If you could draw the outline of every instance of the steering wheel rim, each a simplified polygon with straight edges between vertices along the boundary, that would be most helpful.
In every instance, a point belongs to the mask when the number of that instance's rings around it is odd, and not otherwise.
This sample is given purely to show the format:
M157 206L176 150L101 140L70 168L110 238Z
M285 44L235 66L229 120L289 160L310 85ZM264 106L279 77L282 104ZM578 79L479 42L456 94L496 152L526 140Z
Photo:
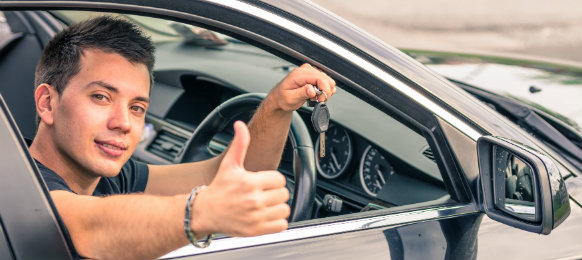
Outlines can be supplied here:
M293 168L295 184L291 206L291 211L288 221L293 222L303 220L310 219L313 207L315 192L316 175L313 143L307 127L297 112L293 112L289 134L290 142L293 149ZM182 152L177 158L175 162L180 163L204 160L212 157L208 149L210 141L214 135L225 128L232 120L245 113L255 110L265 98L267 94L257 93L249 93L236 96L226 101L217 107L210 113L206 117L197 127L192 136L188 139Z

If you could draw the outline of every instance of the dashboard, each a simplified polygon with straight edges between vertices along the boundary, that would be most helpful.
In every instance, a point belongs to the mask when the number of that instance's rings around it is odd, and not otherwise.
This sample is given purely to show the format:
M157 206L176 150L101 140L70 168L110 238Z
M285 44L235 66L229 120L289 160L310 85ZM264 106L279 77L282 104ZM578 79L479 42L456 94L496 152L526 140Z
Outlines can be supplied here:
M319 135L311 125L311 108L305 106L297 111L311 132L311 138L315 146L317 177L315 218L417 203L435 200L447 199L448 195L432 151L423 135L352 95L339 88L335 95L327 104L332 115L325 142L326 156L319 159ZM151 101L142 138L134 154L134 159L153 164L166 164L177 163L185 144L200 122L216 107L225 101L237 95L251 92L266 93L294 68L293 64L248 45L228 45L218 48L204 48L168 42L157 47L156 68L154 75L155 83L150 95ZM233 136L232 127L226 127L214 135L208 147L209 154L217 155L226 149ZM293 153L288 144L282 156L279 171L286 175L289 185L293 185ZM325 208L328 201L338 202L341 207L330 210ZM253 114L244 114L234 120L248 121ZM196 57L187 60L183 57Z
M427 175L404 160L375 144L353 130L332 119L325 136L326 156L319 158L320 135L313 130L310 121L311 111L305 107L298 111L310 130L315 147L317 178L317 204L320 208L328 197L341 201L342 207L332 212L318 211L318 216L345 214L369 209L370 204L386 207L416 203L440 198L448 194L442 182ZM151 93L152 101L146 120L143 137L134 155L135 159L154 164L166 164L175 163L186 142L204 117L224 101L245 92L239 88L204 74L182 71L165 71L156 73L157 82ZM211 154L216 155L225 150L233 136L232 130L227 127L215 135L208 148ZM293 184L292 152L287 144L283 154L279 170L288 177L288 183ZM434 156L428 146L420 154L434 162ZM168 78L179 78L177 87ZM248 121L252 115L248 114L239 119Z

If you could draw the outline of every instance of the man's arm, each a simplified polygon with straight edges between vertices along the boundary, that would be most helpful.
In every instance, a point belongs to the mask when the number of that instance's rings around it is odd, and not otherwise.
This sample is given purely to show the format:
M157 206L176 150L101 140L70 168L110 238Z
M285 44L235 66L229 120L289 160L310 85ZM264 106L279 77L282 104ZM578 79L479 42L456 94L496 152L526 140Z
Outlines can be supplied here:
M169 196L156 196L140 194L99 197L78 195L67 191L51 191L52 198L70 234L75 247L81 256L102 259L135 259L156 258L188 243L184 228L185 210L188 194ZM252 236L283 231L287 228L287 218L290 211L289 207L285 202L289 199L289 194L285 187L285 178L277 171L248 172L243 165L250 140L250 135L244 123L238 121L235 125L235 137L229 149L225 154L212 184L199 192L192 205L191 227L198 239L210 233L222 233L234 236Z
M143 259L156 258L179 247L187 244L188 240L184 234L183 225L185 203L188 195L179 195L167 197L138 194L132 195L117 195L105 197L99 197L79 195L66 191L50 191L53 200L68 230L77 252L83 257L94 259Z
M271 91L262 103L249 123L249 127L251 135L251 141L244 165L246 169L254 171L263 170L276 170L279 164L288 134L293 111L301 107L306 100L316 98L316 93L312 85L317 85L319 89L325 92L329 99L335 92L335 81L324 73L308 64L304 64L291 72L275 87ZM155 194L170 195L187 192L196 186L211 183L223 157L222 154L214 158L201 162L172 165L149 165L150 175L146 189L146 193ZM322 95L318 97L322 102L324 98Z

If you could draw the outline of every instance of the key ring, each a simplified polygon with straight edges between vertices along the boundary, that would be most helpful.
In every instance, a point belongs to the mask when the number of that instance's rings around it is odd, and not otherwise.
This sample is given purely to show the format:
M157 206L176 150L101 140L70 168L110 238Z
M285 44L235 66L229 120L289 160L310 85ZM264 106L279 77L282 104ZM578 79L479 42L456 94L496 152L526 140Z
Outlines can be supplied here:
M323 103L326 103L328 98L326 93L322 91L322 95L323 94L325 99L324 99ZM317 97L320 95L315 96Z
M328 98L326 93L322 91L316 86L314 84L313 88L314 86L316 93L316 101L318 97L322 94L324 95L325 100L322 102L326 103Z

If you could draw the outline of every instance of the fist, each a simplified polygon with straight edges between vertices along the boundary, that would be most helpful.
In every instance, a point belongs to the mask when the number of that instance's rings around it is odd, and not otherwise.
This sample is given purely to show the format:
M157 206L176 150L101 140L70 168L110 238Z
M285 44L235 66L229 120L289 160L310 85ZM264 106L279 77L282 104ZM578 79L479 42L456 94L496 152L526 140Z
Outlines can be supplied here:
M323 94L317 96L313 86L315 85L322 91L326 93L328 100L336 91L336 86L335 81L323 72L308 64L303 64L292 71L272 90L266 100L274 103L279 108L285 111L291 111L299 109L307 99L315 100L316 98L320 101L324 101L325 99Z
M244 169L243 164L250 141L250 134L248 128L243 122L238 121L234 124L235 136L229 149L226 153L215 177L209 186L200 192L194 202L192 218L192 227L198 238L210 233L222 233L232 236L253 236L284 231L288 224L286 220L290 213L290 209L286 202L289 198L289 193L285 186L285 177L277 171L271 171L251 172Z

